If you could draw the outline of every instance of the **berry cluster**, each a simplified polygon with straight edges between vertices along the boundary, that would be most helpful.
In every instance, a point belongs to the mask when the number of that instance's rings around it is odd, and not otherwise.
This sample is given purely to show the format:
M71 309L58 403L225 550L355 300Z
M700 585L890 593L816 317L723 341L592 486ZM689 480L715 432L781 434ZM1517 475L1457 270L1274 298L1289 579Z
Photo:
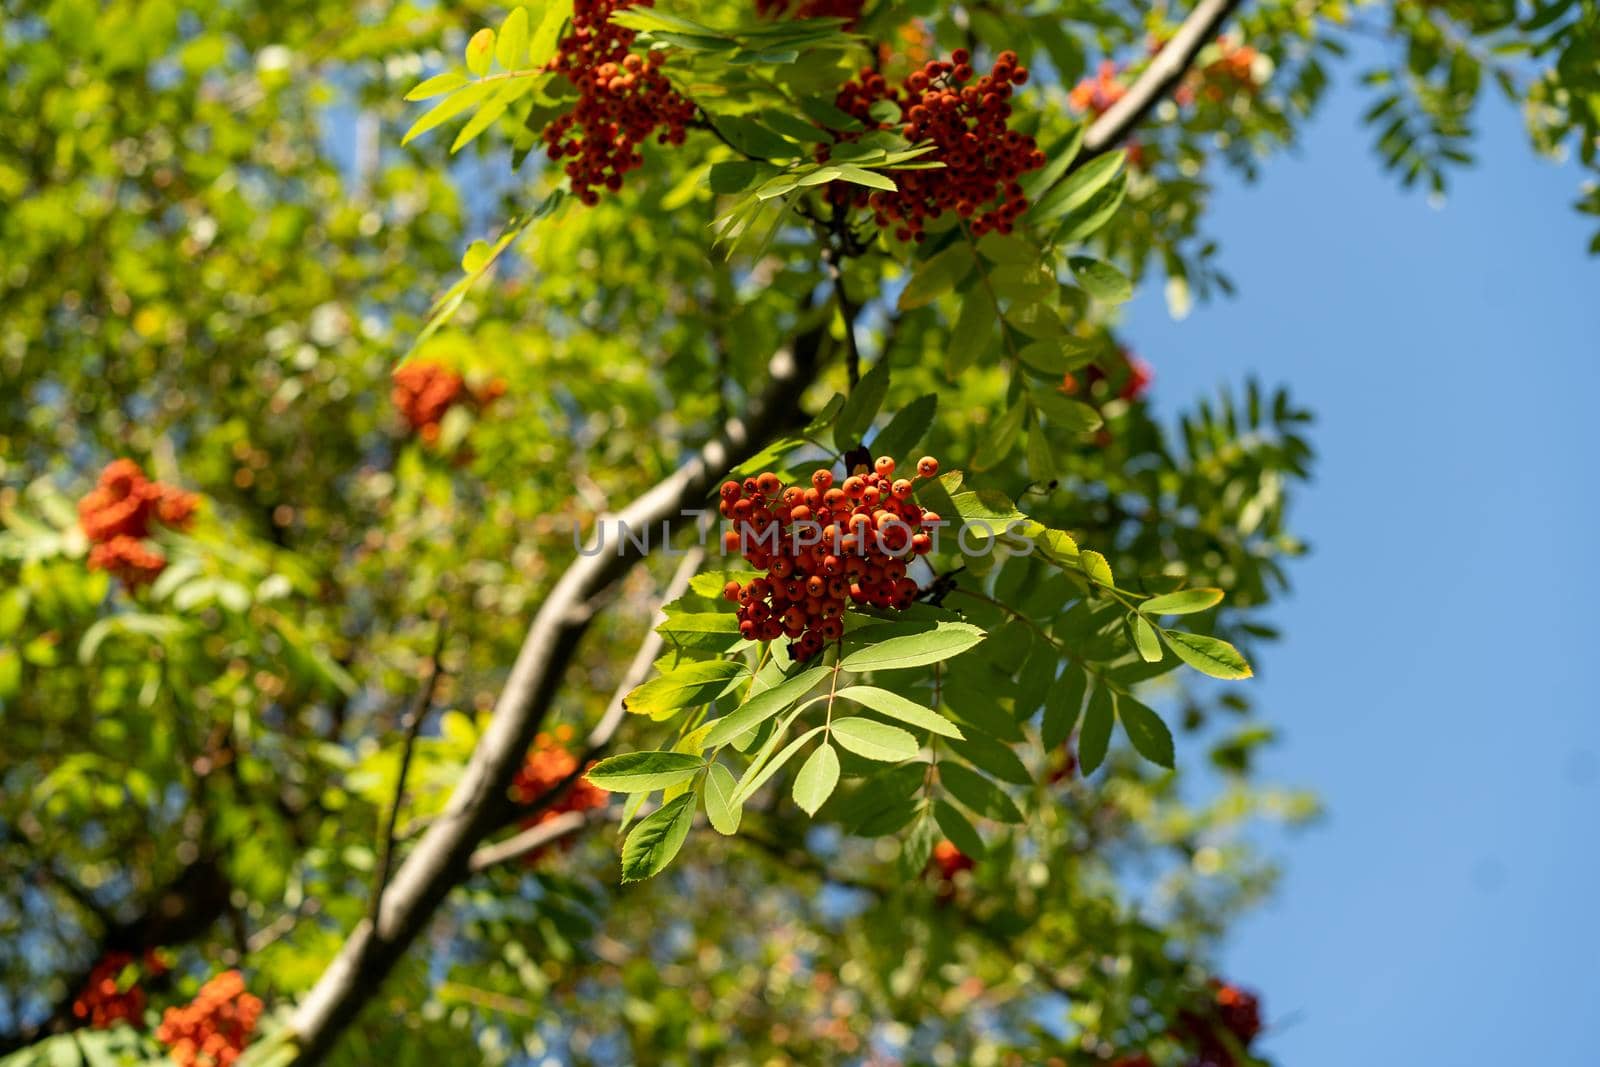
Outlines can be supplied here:
M138 983L141 977L160 977L167 969L153 951L147 951L135 971L135 957L128 952L114 951L104 955L91 970L82 989L73 1001L72 1010L74 1017L90 1028L105 1029L125 1021L135 1026L142 1025L146 1002L146 992Z
M1115 386L1117 398L1130 402L1142 399L1154 377L1153 369L1150 364L1125 348L1120 348L1117 357L1121 365L1108 372L1097 363L1092 363L1085 369L1083 381L1071 372L1065 374L1058 390L1067 395L1076 395L1081 391L1096 392L1095 387L1103 381Z
M866 0L801 0L793 14L797 19L822 18L840 18L845 20L845 29L851 29L859 19ZM756 0L757 11L762 17L779 18L787 15L791 0Z
M931 552L932 540L927 531L941 519L912 500L913 480L894 478L895 460L880 456L870 471L863 465L836 487L831 470L819 469L812 474L810 487L784 487L775 473L765 472L740 482L728 480L721 488L720 513L734 525L723 534L725 552L740 552L749 563L768 574L744 584L731 580L722 591L727 599L738 604L739 632L747 639L769 641L788 636L790 654L796 661L807 661L843 634L843 614L848 602L905 610L919 594L917 583L906 576L908 557ZM926 456L917 463L917 476L927 479L937 474L938 462Z
M1201 90L1209 100L1220 101L1239 89L1251 93L1257 90L1256 67L1259 54L1256 49L1241 42L1233 35L1223 34L1217 38L1218 57L1205 65L1200 72Z
M948 840L941 840L934 847L931 857L931 865L937 869L942 880L951 882L958 873L974 869L977 861L960 851L958 847Z
M1111 60L1106 60L1101 63L1095 76L1081 79L1069 93L1070 107L1080 112L1091 112L1097 117L1105 113L1125 95L1126 88L1119 79L1119 66Z
M677 145L684 143L686 125L694 118L695 106L675 91L660 70L664 55L656 51L643 58L629 52L638 32L612 23L610 15L635 3L653 7L653 0L575 0L571 32L563 38L549 68L564 75L579 92L575 108L549 124L542 135L552 161L569 160L564 166L573 191L587 205L599 202L598 188L620 190L623 175L643 165L639 146L660 126L657 143Z
M395 370L392 376L391 399L411 430L419 434L425 443L434 444L439 438L442 420L449 409L465 397L480 408L505 394L506 385L503 379L494 379L480 389L470 389L461 374L439 363L427 361L413 361Z
M541 732L537 735L510 787L510 796L515 805L524 806L537 802L564 781L571 780L556 798L538 813L522 820L521 827L527 828L547 821L568 811L584 811L603 807L609 802L609 793L584 777L574 777L579 769L578 760L569 747L573 737L572 727L562 724L552 733ZM539 852L527 856L530 863L538 858Z
M263 1006L261 1000L246 991L243 979L237 970L219 973L202 987L194 1000L187 1005L167 1009L156 1032L157 1039L168 1047L171 1058L181 1067L227 1067L236 1061L254 1033Z
M1211 1003L1202 1010L1180 1011L1176 1030L1195 1043L1196 1057L1189 1067L1235 1067L1238 1063L1233 1049L1247 1049L1262 1029L1258 996L1253 993L1217 979L1210 981Z
M974 234L981 235L993 229L1008 234L1029 203L1017 179L1047 162L1032 137L1008 129L1013 87L1027 82L1029 74L1012 51L1001 52L991 72L971 84L975 72L966 49L957 49L949 60L931 60L907 76L901 89L892 89L882 74L868 68L843 86L836 98L837 106L871 127L883 128L869 116L873 104L887 99L901 107L900 130L912 143L932 142L936 149L927 157L945 164L943 169L896 171L897 191L871 191L845 183L832 183L829 190L836 203L870 207L880 228L894 227L899 240L923 240L925 223L951 210L971 221Z
M153 581L167 565L165 555L143 543L157 524L183 530L189 526L198 507L198 495L147 478L135 461L123 458L109 463L100 474L96 487L78 501L80 525L92 546L88 563L90 569L107 571L121 579L130 590Z

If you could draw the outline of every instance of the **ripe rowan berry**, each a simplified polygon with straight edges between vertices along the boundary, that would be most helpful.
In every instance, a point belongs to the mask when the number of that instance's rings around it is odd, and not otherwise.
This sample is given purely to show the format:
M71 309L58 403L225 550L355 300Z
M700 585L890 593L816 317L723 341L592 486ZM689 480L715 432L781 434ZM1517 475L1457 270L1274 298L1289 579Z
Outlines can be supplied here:
M1017 67L1015 54L1003 53L991 72L968 86L975 73L963 49L946 61L931 60L909 75L900 89L891 89L882 75L868 67L840 89L835 104L873 130L886 127L871 117L873 105L886 99L900 106L900 132L913 143L931 141L935 147L927 158L945 163L945 168L896 173L896 191L872 191L836 182L828 191L835 204L871 208L878 227L893 230L900 240L924 240L926 223L951 209L973 220L973 233L1009 232L1028 204L1017 178L1044 165L1045 158L1032 137L1008 129L1012 86L1027 80L1026 68ZM825 150L819 152L819 162L827 159Z
M937 475L939 468L938 461L932 457L927 456L920 458L917 464L917 470L920 477L925 478L931 478Z
M254 1033L263 1007L261 1000L246 991L243 979L238 971L231 970L220 973L202 986L195 999L187 1005L167 1009L156 1032L157 1039L168 1047L171 1058L181 1067L228 1067L236 1061Z
M144 542L158 525L181 530L190 527L200 502L197 495L160 482L148 480L136 462L125 458L112 461L103 469L95 488L78 501L80 525L91 544L88 565L91 570L104 570L116 576L130 590L149 583L163 571L167 561L164 555Z

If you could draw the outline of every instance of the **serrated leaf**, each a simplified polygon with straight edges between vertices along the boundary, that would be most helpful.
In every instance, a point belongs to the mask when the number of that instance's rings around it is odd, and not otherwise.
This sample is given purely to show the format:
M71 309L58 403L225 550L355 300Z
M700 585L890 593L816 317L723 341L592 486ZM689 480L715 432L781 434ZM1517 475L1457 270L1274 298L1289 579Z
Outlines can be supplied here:
M666 867L680 850L692 825L694 812L694 795L687 793L667 802L636 825L625 841L622 853L622 879L624 883L643 880L653 876Z
M937 765L940 782L948 792L974 813L1003 822L1019 824L1024 821L1022 813L1010 796L993 783L969 768L946 760Z
M688 663L648 681L632 690L624 699L624 707L631 713L648 715L659 722L668 719L682 709L707 703L726 690L728 683L746 671L743 665L729 660L713 660Z
M1039 199L1027 213L1028 220L1041 225L1065 216L1074 209L1087 202L1116 176L1122 167L1125 157L1121 151L1110 151L1092 159L1070 176L1061 184Z
M1108 750L1110 738L1115 719L1114 700L1111 692L1105 685L1097 685L1090 695L1079 734L1078 755L1082 773L1086 776L1094 772L1103 762Z
M1161 632L1168 644L1183 662L1209 676L1227 680L1245 679L1253 676L1253 670L1236 648L1227 642L1210 636L1174 630L1166 630Z
M617 755L601 760L585 774L585 778L608 791L624 793L647 792L663 789L693 777L704 765L703 759L697 755L671 751L636 751Z
M1171 770L1175 763L1174 741L1170 730L1158 714L1148 707L1130 697L1123 696L1118 702L1118 715L1136 751L1147 760Z
M1046 696L1045 710L1041 725L1041 741L1047 750L1059 747L1067 742L1082 710L1083 700L1087 686L1087 675L1076 663L1068 663Z
M529 42L529 19L526 9L519 6L512 10L501 25L496 43L495 56L501 67L510 70L517 69L525 60Z
M742 805L737 798L737 783L731 771L721 763L714 763L708 771L704 789L704 799L708 820L716 831L725 835L737 834L742 815Z
M979 769L1000 780L1019 785L1028 785L1032 783L1032 777L1019 757L1007 744L974 731L961 741L952 741L949 747L959 755Z
M1114 587L1114 577L1109 564L1104 555L1096 551L1090 550L1081 550L1079 556L1081 569L1086 576L1095 582L1103 586Z
M911 451L919 444L931 426L937 409L937 397L933 394L926 394L913 401L894 415L889 422L873 439L872 448L876 454L909 460Z
M1028 404L1020 400L999 417L980 441L979 446L971 460L973 470L983 471L993 468L1006 458L1014 447L1028 414Z
M527 63L533 69L543 69L554 56L559 46L561 31L573 14L573 0L545 0L538 25L532 32L528 48Z
M796 804L809 815L814 815L832 793L837 785L839 776L839 760L836 752L828 742L824 741L802 765L793 782L792 795Z
M893 637L853 652L842 661L841 669L859 673L868 671L904 669L947 660L973 647L983 640L986 634L978 627L965 623L940 621L933 629L918 633Z
M467 84L467 78L458 71L448 71L429 78L420 83L409 91L403 98L407 101L420 101L448 93Z
M738 630L739 623L738 616L732 612L679 612L670 614L655 630L673 643L688 648L724 651L743 639Z
M1131 281L1114 265L1085 256L1073 256L1068 259L1069 266L1083 289L1096 299L1108 303L1122 303L1132 298L1133 290Z
M704 747L713 748L730 742L737 737L790 707L815 685L831 668L817 665L754 695L743 704L716 722L703 741Z
M933 734L949 738L960 739L963 735L957 726L938 713L900 695L881 688L869 686L848 686L836 692L836 697L850 700L881 714L912 726L927 730Z
M1207 610L1219 604L1225 598L1222 589L1200 587L1182 590L1153 597L1138 605L1139 611L1151 616L1192 614Z
M843 748L867 759L882 762L903 762L915 757L920 747L912 734L902 729L862 717L851 717L832 720L830 731L833 738Z
M1104 419L1097 410L1088 404L1068 397L1054 390L1038 389L1030 393L1045 417L1062 428L1076 433L1090 433L1100 428Z
M881 406L889 386L889 366L886 358L880 358L860 379L851 391L835 421L834 442L839 449L847 450L859 443Z
M938 826L948 840L965 855L974 859L980 858L986 853L986 847L980 835L965 815L944 799L939 799L934 803L933 814Z
M1136 649L1143 660L1149 663L1161 662L1164 653L1158 636L1150 621L1141 615L1131 615L1128 620L1131 636Z
M939 837L939 832L933 819L925 816L916 820L902 845L901 851L897 859L897 869L903 881L912 882L918 877L927 863Z
M1113 180L1094 194L1089 200L1072 211L1062 222L1052 239L1055 244L1071 244L1084 240L1104 227L1119 209L1126 195L1127 183L1126 173L1118 173Z

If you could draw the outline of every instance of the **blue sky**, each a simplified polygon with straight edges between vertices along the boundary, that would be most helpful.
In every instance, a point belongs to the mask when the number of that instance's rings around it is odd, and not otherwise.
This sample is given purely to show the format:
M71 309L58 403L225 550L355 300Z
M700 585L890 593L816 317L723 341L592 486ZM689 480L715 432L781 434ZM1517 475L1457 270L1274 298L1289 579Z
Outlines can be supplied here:
M1317 479L1300 496L1295 526L1315 550L1294 569L1295 595L1273 614L1287 639L1264 654L1256 696L1284 736L1262 766L1272 780L1317 789L1330 811L1325 821L1279 846L1288 872L1275 902L1244 923L1228 947L1227 973L1263 992L1268 1019L1285 1021L1260 1046L1288 1067L1424 1064L1428 1067L1577 1067L1597 1062L1590 1022L1600 998L1599 854L1592 829L1600 795L1600 727L1593 678L1595 631L1579 610L1599 582L1596 399L1600 392L1600 263L1584 255L1594 221L1572 212L1579 172L1534 158L1515 112L1496 99L1484 108L1478 167L1459 173L1441 210L1382 174L1357 117L1364 101L1346 87L1306 131L1299 153L1270 160L1259 184L1225 181L1209 221L1240 294L1171 322L1156 286L1148 286L1128 313L1128 336L1157 369L1156 402L1168 411L1253 371L1316 410Z

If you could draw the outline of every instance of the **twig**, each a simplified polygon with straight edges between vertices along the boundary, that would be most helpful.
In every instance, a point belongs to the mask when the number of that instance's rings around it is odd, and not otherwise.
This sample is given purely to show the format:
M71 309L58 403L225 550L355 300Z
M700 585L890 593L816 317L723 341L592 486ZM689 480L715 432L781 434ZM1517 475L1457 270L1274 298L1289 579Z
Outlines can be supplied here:
M369 916L375 919L380 913L383 895L390 876L399 814L402 805L409 768L418 736L434 697L441 672L440 660L445 641L446 627L441 621L437 627L434 646L428 662L428 671L422 687L402 720L403 744L392 803L387 814L369 907Z

